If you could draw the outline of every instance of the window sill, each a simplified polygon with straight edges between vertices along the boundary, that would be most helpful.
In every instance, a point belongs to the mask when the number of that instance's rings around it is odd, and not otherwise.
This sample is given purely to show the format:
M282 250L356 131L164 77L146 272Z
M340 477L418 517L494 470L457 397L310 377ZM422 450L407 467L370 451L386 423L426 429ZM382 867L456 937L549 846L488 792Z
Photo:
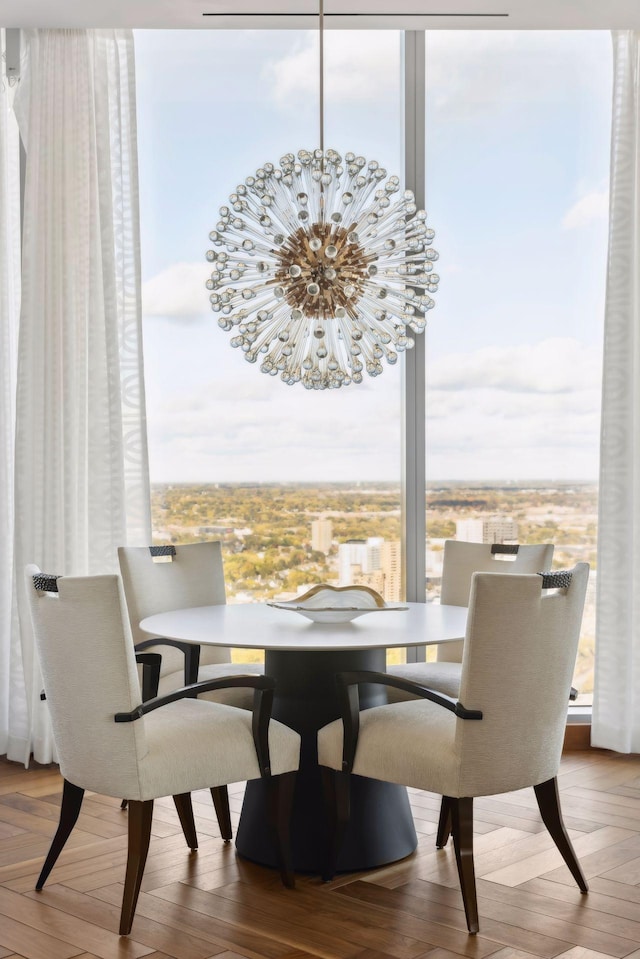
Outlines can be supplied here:
M586 724L591 725L592 717L592 705L570 705L568 711L567 724Z

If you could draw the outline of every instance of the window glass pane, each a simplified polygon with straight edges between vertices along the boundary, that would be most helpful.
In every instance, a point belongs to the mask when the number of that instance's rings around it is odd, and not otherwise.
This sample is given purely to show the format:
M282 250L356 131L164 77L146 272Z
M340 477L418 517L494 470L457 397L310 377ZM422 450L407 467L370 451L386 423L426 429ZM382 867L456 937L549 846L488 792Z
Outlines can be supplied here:
M212 271L204 256L221 207L238 184L267 161L277 164L283 153L318 147L318 35L311 31L136 31L143 271L143 321L155 541L190 542L209 538L222 540L229 602L243 602L274 597L289 598L318 583L369 583L389 598L399 598L401 366L385 367L383 375L339 390L307 391L300 385L288 386L245 361L210 310L205 282ZM402 176L400 57L400 33L328 31L325 37L325 145L344 154L351 150Z
M595 610L597 492L601 363L606 259L611 77L610 35L604 32L442 32L427 34L427 204L441 258L439 304L430 317L427 346L428 597L437 596L443 539L497 539L554 543L556 568L588 559L592 569L575 684L586 698L592 693Z

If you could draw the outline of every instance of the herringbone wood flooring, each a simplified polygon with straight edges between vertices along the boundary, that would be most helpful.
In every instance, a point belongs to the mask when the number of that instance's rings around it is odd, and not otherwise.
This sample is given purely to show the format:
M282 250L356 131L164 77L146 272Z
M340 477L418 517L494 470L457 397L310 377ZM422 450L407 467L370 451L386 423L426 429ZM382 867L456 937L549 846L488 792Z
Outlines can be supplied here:
M299 875L296 890L283 890L275 873L237 859L233 846L221 843L209 793L193 794L200 842L198 853L188 854L171 800L156 802L152 843L131 938L117 936L126 849L126 816L117 800L88 794L77 825L43 892L35 893L34 885L57 822L61 788L57 767L23 768L0 759L0 959L126 959L145 956L151 959L308 959L455 959L459 957L597 959L607 956L640 958L640 757L626 757L587 749L564 755L560 777L564 817L592 891L581 896L540 821L532 789L475 802L475 851L481 931L475 938L467 936L452 847L436 852L433 843L440 798L413 791L411 798L420 841L417 853L402 862L374 872L344 876L325 886L317 877ZM237 821L243 791L232 790L232 807Z

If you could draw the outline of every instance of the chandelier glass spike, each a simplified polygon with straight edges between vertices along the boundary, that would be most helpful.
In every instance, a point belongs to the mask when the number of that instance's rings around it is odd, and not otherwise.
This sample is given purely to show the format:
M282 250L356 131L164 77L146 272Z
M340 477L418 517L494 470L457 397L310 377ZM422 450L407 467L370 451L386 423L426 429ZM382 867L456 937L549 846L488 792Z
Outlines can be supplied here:
M213 270L207 283L212 310L219 315L219 327L232 334L231 345L242 350L248 363L260 363L261 372L279 377L287 384L301 383L308 389L336 388L363 381L363 372L375 377L383 371L382 358L393 365L401 352L415 345L407 329L420 333L425 329L427 312L435 305L430 295L437 290L439 279L433 268L439 254L430 246L435 234L426 224L426 213L416 207L413 191L401 190L398 176L388 176L378 163L348 152L344 157L323 146L323 49L322 4L320 0L320 149L282 156L279 166L267 162L232 192L210 237L213 248L206 253Z

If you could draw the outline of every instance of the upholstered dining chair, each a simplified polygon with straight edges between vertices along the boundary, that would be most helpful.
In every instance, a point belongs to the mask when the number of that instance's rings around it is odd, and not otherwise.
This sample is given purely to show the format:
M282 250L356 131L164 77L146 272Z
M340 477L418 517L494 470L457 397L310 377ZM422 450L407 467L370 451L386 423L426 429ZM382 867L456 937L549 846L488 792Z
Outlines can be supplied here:
M516 575L474 573L472 584L458 698L453 698L384 673L343 673L338 677L343 717L318 731L318 759L325 779L332 832L326 878L332 878L348 813L349 776L353 774L435 792L444 797L439 830L446 842L451 831L469 933L479 931L473 855L473 799L533 786L542 819L582 892L588 887L563 824L557 785L557 776L566 722L568 694L575 662L589 570L588 563L578 563L570 572ZM358 685L373 682L411 691L421 698L359 711Z
M272 826L284 884L293 885L288 826L295 773L299 765L300 735L270 718L274 681L262 675L211 680L142 702L134 651L121 582L119 576L64 577L46 576L33 564L25 570L36 644L64 787L59 825L35 888L41 890L78 818L85 789L128 800L128 854L119 934L130 933L149 845L154 798L173 796L188 846L195 850L197 839L190 794L195 789L223 787L232 782L261 778L267 780L270 808L265 813ZM253 712L197 698L199 694L225 686L252 688L256 700Z
M233 675L259 675L264 672L261 664L232 664L230 649L223 647L193 645L162 637L151 638L139 628L140 621L151 615L175 609L224 604L226 600L225 581L220 541L212 541L175 546L123 547L118 548L118 558L136 651L156 652L162 655L158 693L162 695L176 688L199 681L222 678ZM247 709L252 709L252 692L245 688L230 688L206 693L206 698Z
M190 644L164 637L151 638L140 630L139 623L145 617L170 610L190 607L223 604L227 601L221 547L219 540L174 546L124 547L118 548L118 558L136 652L140 655L161 654L161 660L157 693L162 695L185 685L237 675L262 675L262 664L232 664L230 648ZM203 698L250 710L253 705L253 691L245 686L227 686L202 693ZM221 787L213 791L216 814L223 838L228 842L233 838L227 788Z
M534 573L551 570L554 548L552 544L509 545L476 543L453 540L446 540L444 546L440 603L448 605L468 606L472 577L475 572L494 572L506 574ZM400 664L387 667L390 674L440 691L452 697L457 697L459 688L463 647L463 638L458 641L436 646L436 661ZM413 698L411 694L397 688L389 688L386 693L390 702L403 701Z

